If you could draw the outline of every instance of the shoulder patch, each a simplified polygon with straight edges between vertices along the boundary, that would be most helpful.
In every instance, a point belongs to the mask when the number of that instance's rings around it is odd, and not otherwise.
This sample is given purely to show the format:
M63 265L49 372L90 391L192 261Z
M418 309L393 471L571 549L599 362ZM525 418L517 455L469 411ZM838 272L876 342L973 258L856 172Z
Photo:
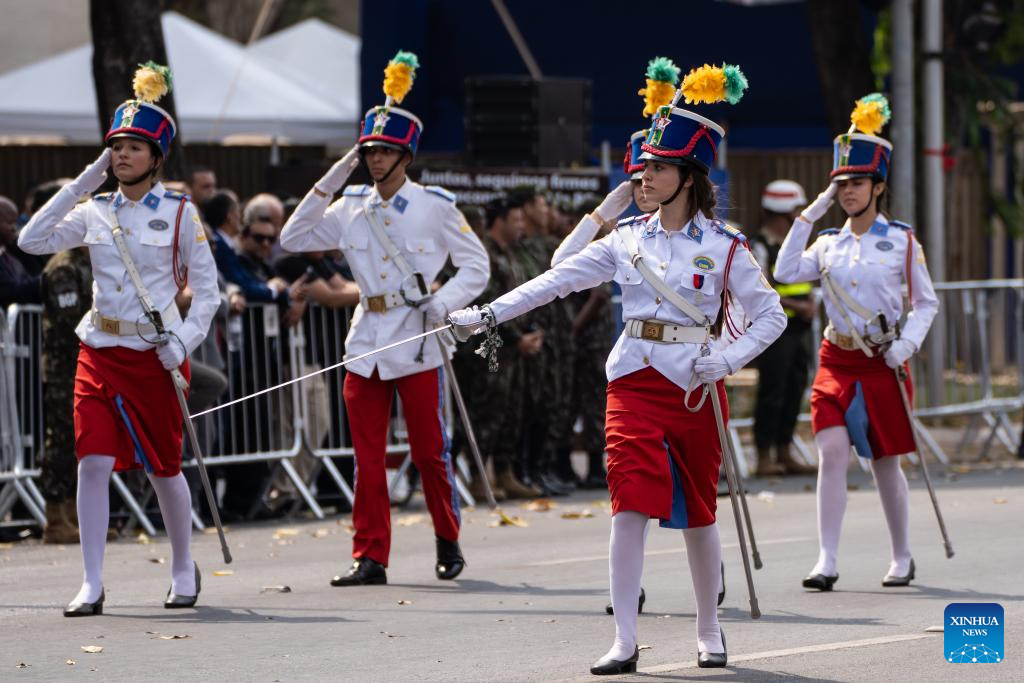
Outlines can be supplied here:
M638 223L645 224L650 218L652 215L651 213L628 217L617 221L617 226L619 227Z
M185 193L174 191L166 191L163 197L176 200L186 199L190 199L190 196Z
M428 185L423 187L426 191L442 197L447 200L454 203L457 199L456 195L442 187L434 185Z
M912 231L913 229L911 225L907 223L901 221L895 220L891 220L889 224L894 227L907 231Z
M348 185L343 190L343 196L353 196L357 197L362 196L367 196L370 192L370 187L367 185Z
M837 234L840 232L840 228L826 228L828 229L823 229L818 232L818 236L821 236Z
M114 195L114 192L107 192L105 193L101 193L93 196L94 201L106 202L111 200Z
M740 230L717 219L711 221L712 227L718 232L741 242L746 242L747 239Z

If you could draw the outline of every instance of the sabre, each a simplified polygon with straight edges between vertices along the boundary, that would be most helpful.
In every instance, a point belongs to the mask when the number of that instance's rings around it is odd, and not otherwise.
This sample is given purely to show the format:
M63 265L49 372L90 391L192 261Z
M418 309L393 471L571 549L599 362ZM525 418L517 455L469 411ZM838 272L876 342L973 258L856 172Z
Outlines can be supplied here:
M233 561L226 539L216 502L195 431L184 394L188 384L179 369L176 368L170 371L187 432L200 476L204 491L218 535L225 564L229 564Z
M290 385L374 355L416 340L451 329L451 323L387 345L331 365L239 398L191 415L193 419L221 410L225 408Z

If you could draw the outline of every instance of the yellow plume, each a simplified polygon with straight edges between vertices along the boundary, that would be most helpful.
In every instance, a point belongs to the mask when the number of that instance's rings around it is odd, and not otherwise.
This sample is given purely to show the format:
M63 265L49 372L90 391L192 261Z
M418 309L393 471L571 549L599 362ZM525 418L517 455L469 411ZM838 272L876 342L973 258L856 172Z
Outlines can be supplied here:
M651 116L661 107L667 105L671 102L675 92L675 87L672 83L663 81L658 81L648 78L646 81L647 87L639 90L638 94L645 97L645 107L643 111L643 116Z
M712 104L722 101L725 97L726 76L722 68L706 64L692 70L683 78L682 93L687 104L702 103Z
M139 66L133 78L133 89L137 100L148 103L155 103L170 90L170 70L165 66L161 66L151 61Z

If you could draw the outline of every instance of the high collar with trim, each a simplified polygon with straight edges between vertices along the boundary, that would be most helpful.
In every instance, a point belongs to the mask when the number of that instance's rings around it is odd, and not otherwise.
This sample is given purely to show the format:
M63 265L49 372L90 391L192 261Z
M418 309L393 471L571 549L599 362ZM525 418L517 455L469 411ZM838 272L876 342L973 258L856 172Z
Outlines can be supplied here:
M879 213L869 230L860 237L869 234L881 237L886 237L890 228L890 224L888 220L883 214ZM852 231L850 218L848 218L839 232L837 236L840 240L850 237L857 237Z
M371 206L376 207L386 204L393 207L402 214L409 202L408 197L412 182L407 176L398 189L389 199L385 200L380 196L377 186L373 186L368 198L368 202ZM405 190L405 195L402 194Z
M157 182L145 196L136 203L145 206L154 211L158 209L160 203L166 192L162 183ZM119 188L112 201L112 206L114 210L118 209L124 204L133 201L125 197Z
M678 232L684 235L691 240L700 244L705 233L711 227L711 221L703 213L698 211L692 219L679 230L674 232ZM655 235L659 231L670 233L661 225L660 218L661 209L659 208L647 223L644 231L642 237L646 238Z

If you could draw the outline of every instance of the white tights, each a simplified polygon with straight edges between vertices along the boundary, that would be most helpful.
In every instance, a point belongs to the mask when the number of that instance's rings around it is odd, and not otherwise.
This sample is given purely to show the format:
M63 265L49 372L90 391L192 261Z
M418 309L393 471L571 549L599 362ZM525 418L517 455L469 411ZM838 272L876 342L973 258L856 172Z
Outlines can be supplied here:
M640 590L648 516L637 512L622 511L613 516L609 547L610 589L616 627L615 641L606 656L622 661L631 657L637 644L637 608ZM720 585L721 550L717 524L683 531L697 604L698 649L713 652L723 651L720 635L717 611L717 596Z
M830 427L817 432L815 439L819 454L819 465L817 499L819 540L820 548L818 561L810 573L831 576L837 575L837 558L840 533L847 500L847 483L846 476L850 453L850 441L845 427ZM889 573L900 577L908 573L911 556L909 545L909 507L908 484L900 466L900 457L883 457L870 463L879 493L890 534L892 557Z
M109 481L115 462L115 457L104 455L88 455L79 461L77 505L84 574L82 587L72 602L94 602L99 599L103 589L102 572L107 532L109 525ZM174 592L180 595L196 595L193 563L190 550L191 522L191 499L188 487L183 475L180 473L174 477L164 478L149 475L149 479L155 490L172 548L172 585Z

